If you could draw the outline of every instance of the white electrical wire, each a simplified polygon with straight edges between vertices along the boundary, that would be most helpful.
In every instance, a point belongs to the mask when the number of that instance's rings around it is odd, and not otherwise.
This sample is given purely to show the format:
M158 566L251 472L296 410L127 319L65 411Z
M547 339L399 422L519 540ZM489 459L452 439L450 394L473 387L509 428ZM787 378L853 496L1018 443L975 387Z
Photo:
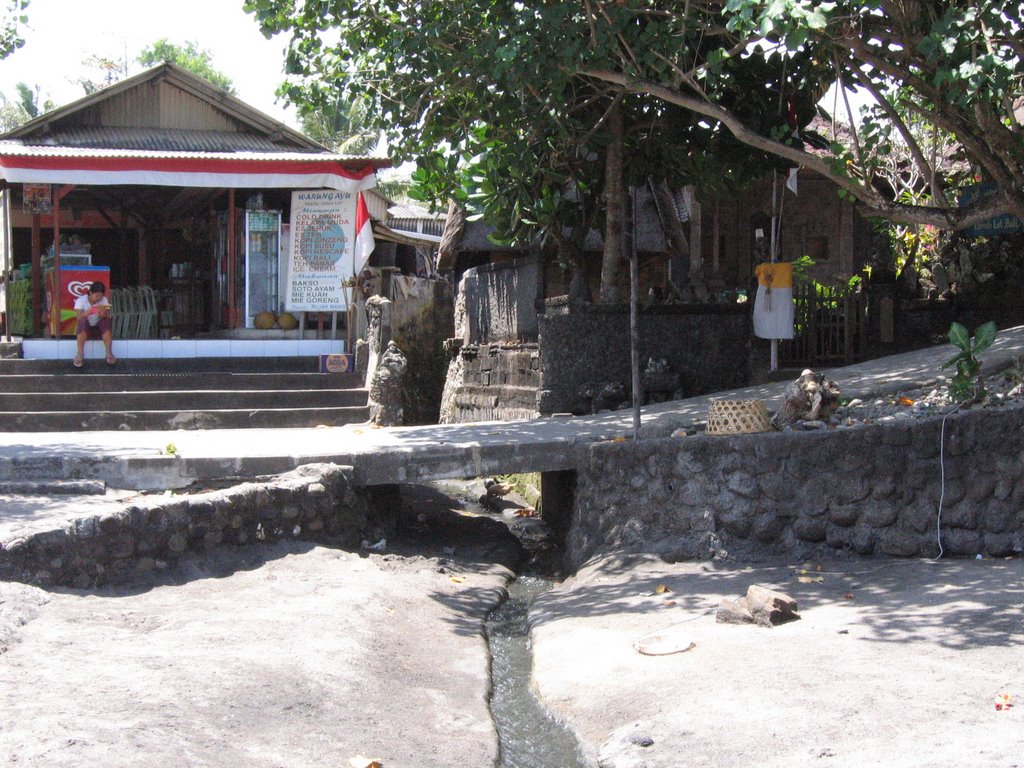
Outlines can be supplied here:
M942 558L944 554L944 549L941 542L941 528L942 510L944 501L945 487L944 450L944 438L946 419L964 405L965 401L961 401L954 407L943 415L940 433L940 496L938 504L936 530L936 535L939 552L937 556L931 559L937 560Z

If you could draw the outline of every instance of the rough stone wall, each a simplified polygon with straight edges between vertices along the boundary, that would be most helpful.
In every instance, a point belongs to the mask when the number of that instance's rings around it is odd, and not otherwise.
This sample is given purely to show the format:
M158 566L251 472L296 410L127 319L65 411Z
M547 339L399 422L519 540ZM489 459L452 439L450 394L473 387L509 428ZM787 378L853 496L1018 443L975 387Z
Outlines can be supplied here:
M403 408L405 424L437 424L449 356L444 352L444 343L453 334L454 299L451 285L444 281L404 277L394 279L391 324L392 339L396 342L408 363L408 371L403 380Z
M559 412L588 413L590 403L581 397L580 389L589 382L617 382L623 385L628 399L631 389L629 307L624 305L593 305L570 309L567 304L548 301L548 311L539 317L541 388L538 399L538 410L545 415ZM666 359L671 370L680 375L684 396L691 396L743 386L749 383L749 356L750 332L749 309L744 305L669 306L645 309L640 317L641 335L641 368L650 359Z
M458 385L446 388L446 398L442 416L448 423L461 423L477 421L533 419L538 416L536 398L539 385L539 353L537 344L519 344L509 343L472 345L461 347L449 370L449 381L458 380Z
M145 497L110 515L77 519L66 527L1 543L0 550L0 578L48 586L87 588L126 580L136 573L152 570L185 553L208 550L223 544L249 544L264 540L288 538L316 541L327 540L345 547L357 546L368 519L365 497L351 484L351 468L328 464L305 465L270 482L249 482L227 489L191 495Z
M943 445L945 485L940 482L941 417L826 431L667 438L634 443L601 443L588 448L578 474L573 524L567 540L567 564L574 569L599 552L614 550L653 552L675 558L708 557L718 550L755 548L797 554L814 546L906 557L938 555L938 508L942 494L941 541L946 555L1001 557L1024 551L1024 408L957 413L947 418Z

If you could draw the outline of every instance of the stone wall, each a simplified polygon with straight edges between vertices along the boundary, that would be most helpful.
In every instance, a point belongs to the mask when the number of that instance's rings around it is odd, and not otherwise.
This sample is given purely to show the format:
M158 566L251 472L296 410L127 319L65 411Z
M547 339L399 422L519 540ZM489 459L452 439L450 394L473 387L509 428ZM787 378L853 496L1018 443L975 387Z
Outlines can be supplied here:
M186 552L209 550L223 544L246 544L283 538L317 541L328 540L346 548L356 546L367 523L367 503L362 493L351 485L351 468L328 464L306 465L268 482L249 482L227 489L195 494L144 497L109 515L77 519L64 528L46 531L2 543L0 550L0 578L48 586L86 588L125 581L137 573L157 569Z
M471 345L459 348L449 371L449 385L442 410L442 423L459 423L496 420L510 421L536 418L538 414L536 402L540 379L538 345L534 343L507 343Z
M571 308L565 300L549 300L546 313L539 317L541 389L538 399L538 410L545 415L559 412L588 413L590 403L580 395L581 387L592 382L621 383L628 398L631 390L630 318L628 305L589 305ZM666 305L643 310L640 319L642 370L649 359L665 359L671 371L680 375L681 395L686 397L744 386L749 383L750 319L747 305Z
M942 496L941 541L946 555L1004 557L1024 550L1024 408L966 411L947 417L944 432L941 416L825 431L667 438L635 443L601 443L588 448L578 474L573 521L567 541L567 564L574 569L597 553L614 550L654 552L673 558L707 557L720 550L769 550L799 555L815 547L907 557L937 555L938 508ZM940 482L940 441L945 468L945 485Z

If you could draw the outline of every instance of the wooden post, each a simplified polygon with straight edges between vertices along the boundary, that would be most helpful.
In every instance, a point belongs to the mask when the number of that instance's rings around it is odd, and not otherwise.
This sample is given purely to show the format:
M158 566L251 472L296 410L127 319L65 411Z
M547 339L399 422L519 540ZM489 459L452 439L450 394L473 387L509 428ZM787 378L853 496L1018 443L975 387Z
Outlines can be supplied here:
M226 248L228 293L228 329L233 329L237 327L237 318L236 273L237 269L236 222L235 191L233 188L228 190L227 250Z
M2 224L3 252L2 260L3 268L4 305L3 309L4 317L4 341L11 342L10 326L10 287L12 262L11 223L10 200L11 196L10 189L6 181L0 181L0 206L2 206Z
M32 327L32 333L36 336L40 335L42 328L42 314L44 310L45 298L41 265L41 215L33 212L32 219L31 242L32 283L31 288L31 305L33 310Z
M690 274L696 276L700 276L702 272L703 261L702 238L702 206L695 196L691 205L690 236Z
M641 341L639 325L639 275L635 231L635 213L636 201L634 187L628 186L629 204L626 211L627 224L626 233L627 250L630 268L630 330L631 366L633 397L633 438L635 442L639 441L641 424L641 408L643 395L640 372L640 345Z

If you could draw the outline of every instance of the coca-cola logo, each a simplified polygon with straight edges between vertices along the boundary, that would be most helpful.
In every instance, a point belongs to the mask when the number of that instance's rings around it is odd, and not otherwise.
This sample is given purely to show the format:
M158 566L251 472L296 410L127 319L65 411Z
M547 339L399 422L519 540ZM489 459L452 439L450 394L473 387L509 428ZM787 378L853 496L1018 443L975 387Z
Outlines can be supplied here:
M72 281L68 283L68 290L70 294L76 298L88 294L91 281Z

